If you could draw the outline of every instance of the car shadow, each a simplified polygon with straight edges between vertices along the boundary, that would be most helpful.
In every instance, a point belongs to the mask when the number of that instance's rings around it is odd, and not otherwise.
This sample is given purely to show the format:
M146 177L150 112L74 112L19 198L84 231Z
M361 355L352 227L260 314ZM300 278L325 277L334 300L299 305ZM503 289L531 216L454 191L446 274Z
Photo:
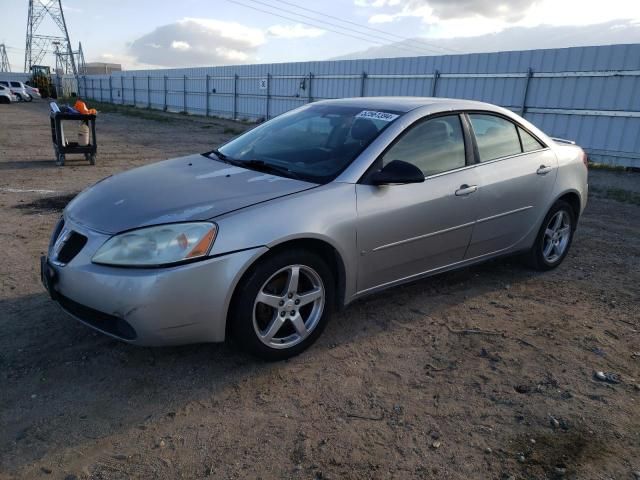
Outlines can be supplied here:
M191 403L213 399L247 379L256 379L298 364L302 369L307 362L335 361L327 354L337 346L348 344L354 348L371 335L387 335L397 328L396 319L401 317L403 322L420 322L446 308L463 302L471 295L478 297L512 284L526 280L535 274L521 267L512 259L505 259L413 282L357 301L336 316L314 347L300 356L285 362L266 363L251 357L226 344L195 345L179 347L149 348L132 346L95 332L67 316L44 294L34 294L0 301L0 328L4 332L0 339L0 374L3 387L0 391L0 463L13 472L61 447L69 448L164 417Z

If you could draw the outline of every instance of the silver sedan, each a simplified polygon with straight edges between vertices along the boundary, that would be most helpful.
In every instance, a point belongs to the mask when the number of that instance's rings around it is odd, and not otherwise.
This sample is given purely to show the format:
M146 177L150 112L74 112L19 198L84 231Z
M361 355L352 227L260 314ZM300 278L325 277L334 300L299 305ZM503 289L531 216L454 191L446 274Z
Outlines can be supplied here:
M156 163L103 179L80 194L68 205L53 234L47 256L41 259L42 281L54 300L78 320L111 336L142 346L224 341L229 336L248 351L268 359L281 359L300 353L318 339L332 312L367 294L445 271L470 265L503 255L521 253L532 267L544 271L558 266L566 256L579 218L587 201L587 168L585 152L569 142L555 140L509 110L479 102L446 99L401 97L330 100L309 104L268 121L212 151Z

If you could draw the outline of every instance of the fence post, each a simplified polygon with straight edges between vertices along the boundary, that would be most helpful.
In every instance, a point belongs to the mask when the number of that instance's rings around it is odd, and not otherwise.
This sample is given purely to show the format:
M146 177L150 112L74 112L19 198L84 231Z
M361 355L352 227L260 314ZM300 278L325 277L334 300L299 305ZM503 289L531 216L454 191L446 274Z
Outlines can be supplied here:
M530 81L533 75L533 68L529 67L526 78L525 83L522 102L520 110L520 115L524 115L526 110L526 105L528 92Z
M209 115L209 100L210 82L210 78L209 74L207 74L205 80L205 90L206 88L205 99L206 104L205 111L205 116L208 117Z
M187 86L186 88L187 76L183 74L183 112L187 114Z
M83 76L84 82L83 97L87 97L88 90L87 89L87 80L86 75Z
M310 103L313 101L312 86L313 75L310 71L309 76L308 95L308 103Z
M147 75L147 108L150 109L151 107L151 98L150 79L150 75Z
M364 97L365 93L365 89L367 76L367 73L363 71L361 75L361 79L360 94L361 97Z
M237 114L237 89L238 75L234 73L233 94L233 114L232 119L236 120Z
M133 90L133 106L135 107L137 106L136 95L136 78L135 73L132 78Z
M112 105L113 101L112 84L112 78L110 74L109 79L109 94L110 102Z
M269 118L270 96L271 80L271 75L269 72L267 75L266 101L266 109L265 120L268 120Z
M166 74L163 78L163 88L164 94L163 111L167 111L167 77Z
M125 95L124 90L124 83L123 78L124 78L121 74L120 79L120 86L121 100L121 104L124 105L125 99L124 100Z
M96 96L95 95L95 87L94 78L91 79L92 92L92 96L91 98L95 100Z
M436 69L434 72L433 83L432 81L431 97L436 97L437 87L438 80L440 76L440 71Z

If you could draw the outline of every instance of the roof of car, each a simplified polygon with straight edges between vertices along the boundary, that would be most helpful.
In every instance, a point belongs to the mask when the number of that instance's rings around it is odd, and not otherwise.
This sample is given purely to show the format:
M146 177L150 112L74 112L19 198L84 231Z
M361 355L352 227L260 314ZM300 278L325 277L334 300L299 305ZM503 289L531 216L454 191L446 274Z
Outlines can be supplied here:
M390 97L359 97L325 100L316 103L327 105L338 105L362 108L382 109L406 112L420 107L431 106L436 106L442 108L442 110L457 109L480 109L493 110L497 107L487 103L469 100L433 97L388 96Z

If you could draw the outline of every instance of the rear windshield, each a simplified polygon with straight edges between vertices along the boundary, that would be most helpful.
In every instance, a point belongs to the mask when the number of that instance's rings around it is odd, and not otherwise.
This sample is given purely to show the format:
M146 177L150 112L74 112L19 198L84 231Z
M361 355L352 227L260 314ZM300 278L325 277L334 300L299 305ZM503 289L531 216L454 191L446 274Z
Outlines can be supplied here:
M290 171L291 176L316 183L325 183L332 180L350 164L377 136L400 116L401 112L389 110L377 110L353 107L320 104L307 106L279 116L259 126L224 145L218 150L231 161L245 162L248 168L259 163L276 168L285 173Z

